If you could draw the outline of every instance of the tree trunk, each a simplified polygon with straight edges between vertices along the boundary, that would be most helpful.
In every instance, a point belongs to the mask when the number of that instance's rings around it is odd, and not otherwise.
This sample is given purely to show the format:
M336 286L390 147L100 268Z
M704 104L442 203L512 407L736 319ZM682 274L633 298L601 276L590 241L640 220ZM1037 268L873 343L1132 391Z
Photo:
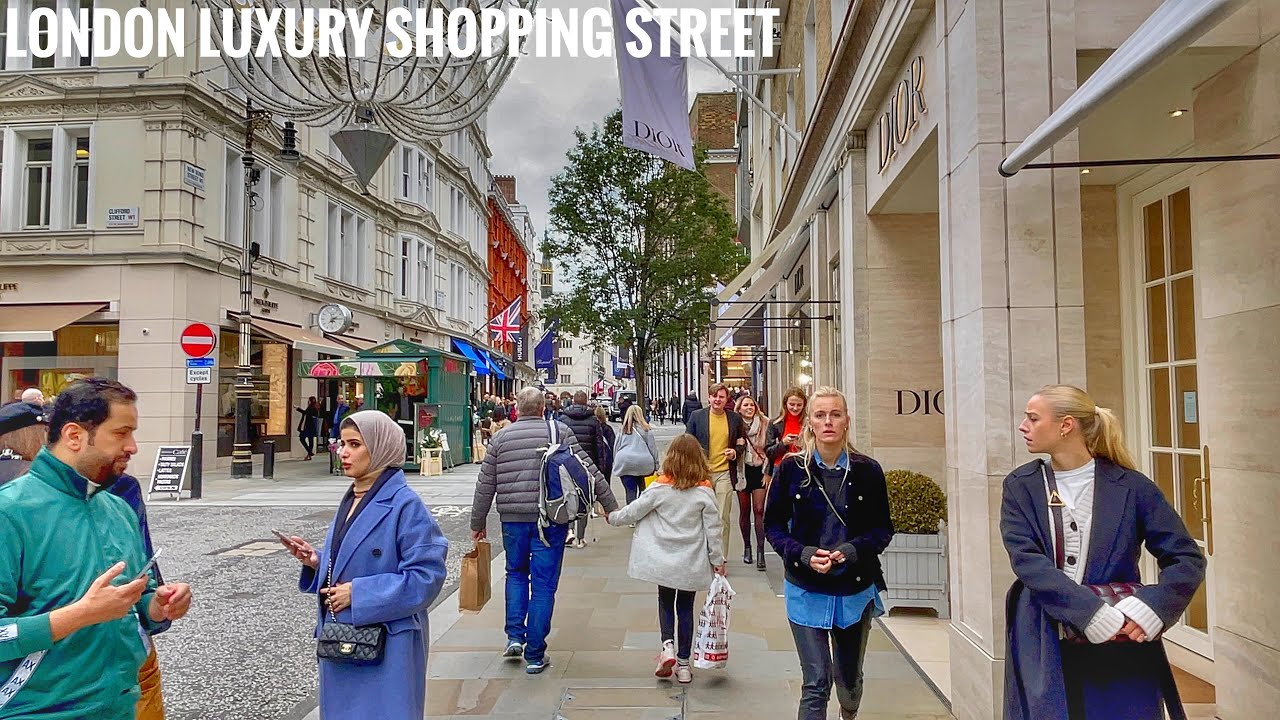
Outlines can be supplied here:
M632 360L636 381L636 392L637 402L646 413L648 409L647 400L648 365L647 348L642 348L637 351L633 349L632 356Z

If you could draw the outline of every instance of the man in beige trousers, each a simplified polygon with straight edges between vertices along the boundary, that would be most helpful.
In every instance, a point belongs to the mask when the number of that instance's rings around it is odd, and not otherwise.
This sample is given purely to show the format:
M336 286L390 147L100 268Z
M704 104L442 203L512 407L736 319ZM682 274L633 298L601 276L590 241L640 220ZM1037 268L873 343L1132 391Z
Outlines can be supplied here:
M734 498L734 488L738 483L738 452L745 443L745 432L741 417L736 413L728 409L729 391L725 385L717 383L709 388L710 406L696 411L686 420L686 432L698 439L708 456L717 505L722 520L722 554L727 557L731 526L729 522Z

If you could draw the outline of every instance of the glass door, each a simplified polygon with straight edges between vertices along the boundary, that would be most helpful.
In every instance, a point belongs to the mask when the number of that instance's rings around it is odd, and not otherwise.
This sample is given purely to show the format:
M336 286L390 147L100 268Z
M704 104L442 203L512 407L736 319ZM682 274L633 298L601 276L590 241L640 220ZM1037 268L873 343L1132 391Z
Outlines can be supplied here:
M1207 557L1213 553L1207 439L1202 436L1196 354L1196 294L1194 273L1190 189L1184 188L1143 205L1141 212L1143 296L1145 334L1143 368L1146 402L1143 444L1148 472L1183 519L1189 531ZM1213 566L1180 621L1166 631L1168 638L1211 659L1211 587ZM1149 557L1147 570L1154 578L1155 564Z

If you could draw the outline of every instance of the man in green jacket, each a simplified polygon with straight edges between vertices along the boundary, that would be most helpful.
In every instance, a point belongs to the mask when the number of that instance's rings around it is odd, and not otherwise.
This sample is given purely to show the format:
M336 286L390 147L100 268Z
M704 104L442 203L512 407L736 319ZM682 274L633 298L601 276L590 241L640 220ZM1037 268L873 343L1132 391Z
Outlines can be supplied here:
M102 490L122 474L137 447L132 437L137 425L136 393L115 381L93 378L72 383L60 394L49 415L49 445L39 452L28 473L0 488L0 656L0 720L12 718L132 720L139 695L138 671L148 654L142 633L158 623L183 618L191 603L190 587L180 583L156 587L151 574L142 573L148 560L136 517L125 501Z

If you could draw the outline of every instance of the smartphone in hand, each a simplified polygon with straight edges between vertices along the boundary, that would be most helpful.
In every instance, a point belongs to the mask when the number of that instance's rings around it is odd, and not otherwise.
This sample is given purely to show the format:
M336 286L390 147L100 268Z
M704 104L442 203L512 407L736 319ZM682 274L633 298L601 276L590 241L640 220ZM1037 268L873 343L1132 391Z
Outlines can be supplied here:
M291 537L286 535L280 531L272 528L271 532L281 541L290 547L298 547L296 542Z
M138 580L144 578L155 565L159 556L163 552L163 548L161 548L156 550L148 562L143 567L129 582L133 582Z

